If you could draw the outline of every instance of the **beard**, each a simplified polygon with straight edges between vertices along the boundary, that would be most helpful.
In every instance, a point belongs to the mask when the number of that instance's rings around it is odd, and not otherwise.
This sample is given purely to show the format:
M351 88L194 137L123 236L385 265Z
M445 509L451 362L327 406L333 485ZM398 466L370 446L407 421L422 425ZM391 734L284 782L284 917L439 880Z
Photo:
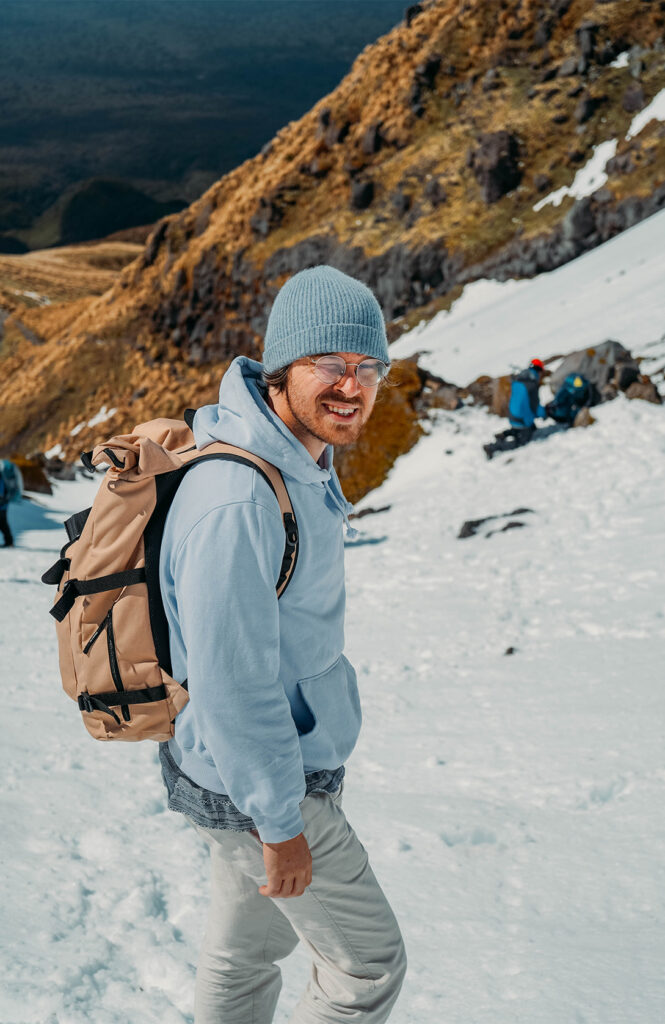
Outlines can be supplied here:
M302 429L321 442L339 447L355 443L368 419L374 402L369 400L370 396L358 395L349 400L334 390L316 396L315 400L305 397L296 389L291 387L291 380L287 379L285 397L292 416ZM355 409L356 413L348 423L333 419L326 409L326 405Z

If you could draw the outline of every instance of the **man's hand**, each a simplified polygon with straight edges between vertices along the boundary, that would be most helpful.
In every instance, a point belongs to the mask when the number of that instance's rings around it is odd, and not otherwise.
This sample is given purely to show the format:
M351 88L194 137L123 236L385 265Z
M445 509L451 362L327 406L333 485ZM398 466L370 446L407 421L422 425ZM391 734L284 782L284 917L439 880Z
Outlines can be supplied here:
M263 843L263 855L268 884L259 887L258 892L263 896L286 898L302 895L312 880L312 857L304 834L301 833L292 839L279 843Z

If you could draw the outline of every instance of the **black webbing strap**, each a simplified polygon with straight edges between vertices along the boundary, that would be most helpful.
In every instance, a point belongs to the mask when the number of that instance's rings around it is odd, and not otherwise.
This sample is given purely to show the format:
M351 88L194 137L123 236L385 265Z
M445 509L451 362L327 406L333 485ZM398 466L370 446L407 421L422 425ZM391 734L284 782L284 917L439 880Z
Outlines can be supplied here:
M70 565L70 558L60 557L41 577L41 581L46 584L59 586L65 571L69 569Z
M280 575L276 585L278 596L281 596L282 586L290 575L295 567L295 561L297 560L298 540L298 534L297 525L294 516L289 513L285 513L283 517L283 521L285 529L285 548L281 564Z
M81 710L89 712L99 710L110 715L121 726L119 718L111 708L115 706L124 706L151 703L166 699L167 694L164 684L132 691L111 692L96 694L84 692L78 696L78 705Z
M90 595L119 589L146 581L145 567L127 570L88 580L68 580L65 584L60 598L49 612L58 622L62 621L72 608L77 597L84 595Z

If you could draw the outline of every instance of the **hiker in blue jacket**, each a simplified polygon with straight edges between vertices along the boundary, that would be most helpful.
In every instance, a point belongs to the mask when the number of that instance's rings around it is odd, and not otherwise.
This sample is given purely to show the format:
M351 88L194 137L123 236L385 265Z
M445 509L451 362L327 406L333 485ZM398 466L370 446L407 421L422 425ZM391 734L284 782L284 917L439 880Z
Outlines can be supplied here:
M279 600L275 593L284 551L284 528L275 496L257 468L230 461L204 460L186 474L167 515L160 557L160 584L169 627L173 675L188 682L190 701L175 719L175 736L159 748L170 808L184 813L210 845L212 885L208 922L197 971L195 1024L267 1024L273 1017L282 981L278 964L302 939L313 959L309 984L290 1023L385 1022L398 995L405 972L404 947L395 917L341 806L344 766L358 738L361 715L356 673L344 654L344 532L350 511L332 464L332 445L355 442L368 419L389 360L382 310L368 288L333 268L321 266L298 273L279 291L268 321L262 365L242 356L235 359L222 380L218 404L198 409L193 428L198 448L220 439L257 454L280 469L293 505L301 541L293 578Z
M497 452L518 448L528 443L533 438L536 418L547 418L547 413L539 400L539 390L544 374L544 365L540 359L533 359L528 368L516 376L511 383L511 389L509 405L509 416L510 428L496 435L494 442L483 446L489 460Z
M10 461L0 459L0 529L4 542L4 547L14 547L14 540L8 519L8 507L10 503L20 501L22 490L22 478L18 467Z

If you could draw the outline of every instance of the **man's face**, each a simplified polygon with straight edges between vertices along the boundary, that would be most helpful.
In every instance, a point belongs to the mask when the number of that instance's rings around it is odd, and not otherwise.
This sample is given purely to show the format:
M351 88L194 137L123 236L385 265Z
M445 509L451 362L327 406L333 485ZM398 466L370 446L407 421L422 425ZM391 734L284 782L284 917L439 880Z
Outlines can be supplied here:
M312 360L308 357L294 362L290 367L285 391L280 395L293 422L287 424L295 435L309 448L308 439L316 440L325 444L344 445L356 442L371 413L376 397L378 386L368 387L360 385L356 377L354 367L368 357L352 353L336 353L349 364L343 377L334 384L326 384L315 375Z

